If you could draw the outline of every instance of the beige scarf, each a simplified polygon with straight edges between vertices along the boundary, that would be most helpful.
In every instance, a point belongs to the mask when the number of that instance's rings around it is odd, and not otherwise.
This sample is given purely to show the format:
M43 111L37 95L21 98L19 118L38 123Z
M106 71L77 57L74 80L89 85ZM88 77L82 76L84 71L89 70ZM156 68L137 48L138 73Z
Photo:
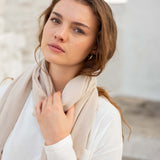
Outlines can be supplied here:
M48 72L46 68L45 60L41 60L40 65L35 65L34 67L29 69L23 73L15 80L12 83L7 89L0 101L0 156L0 160L1 160L2 151L6 141L9 135L13 129L25 103L32 89L33 95L33 100L35 106L43 99L49 96L55 92L50 76L43 71ZM97 106L97 102L98 94L96 86L96 77L84 76L80 75L68 82L64 89L62 93L62 100L65 112L75 103L75 115L74 122L71 134L73 141L73 147L79 160L83 159L84 152L87 146L87 142L94 122ZM41 160L47 160L44 150L42 152Z

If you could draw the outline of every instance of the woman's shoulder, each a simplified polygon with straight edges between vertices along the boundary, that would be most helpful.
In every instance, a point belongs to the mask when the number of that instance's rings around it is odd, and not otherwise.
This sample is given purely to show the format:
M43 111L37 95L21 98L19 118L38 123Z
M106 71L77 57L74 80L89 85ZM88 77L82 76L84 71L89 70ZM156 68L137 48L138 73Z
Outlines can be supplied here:
M96 134L96 135L99 134L103 137L111 137L111 135L115 135L116 132L117 134L117 138L119 138L120 139L116 141L121 141L122 130L121 119L121 118L119 110L112 104L109 101L109 100L104 97L99 97L98 100L98 107L95 119L94 125L92 131L93 135ZM98 137L100 137L99 135Z
M94 124L92 130L94 135L94 132L101 132L105 133L109 131L110 130L111 132L115 132L115 131L120 133L121 131L121 118L120 113L116 107L112 104L104 97L99 97L98 100L98 105L95 119Z
M120 120L120 113L116 107L112 104L111 104L107 98L100 96L98 97L98 101L97 116L100 117L105 117L111 120L115 118L119 118Z
M108 159L116 159L115 156L116 155L121 158L123 142L122 141L122 134L121 117L119 112L117 108L112 104L104 97L98 97L98 106L94 124L91 132L90 137L88 144L88 147L91 152L93 152L93 156L96 157L102 156L103 158L101 159L106 159L104 158L108 157Z

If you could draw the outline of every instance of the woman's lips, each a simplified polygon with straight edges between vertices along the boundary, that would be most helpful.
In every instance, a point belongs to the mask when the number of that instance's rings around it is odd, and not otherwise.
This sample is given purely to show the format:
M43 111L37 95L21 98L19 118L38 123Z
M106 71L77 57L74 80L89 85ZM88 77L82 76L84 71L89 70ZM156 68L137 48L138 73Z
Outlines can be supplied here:
M59 53L64 53L65 52L59 45L55 44L48 44L48 47L53 51Z

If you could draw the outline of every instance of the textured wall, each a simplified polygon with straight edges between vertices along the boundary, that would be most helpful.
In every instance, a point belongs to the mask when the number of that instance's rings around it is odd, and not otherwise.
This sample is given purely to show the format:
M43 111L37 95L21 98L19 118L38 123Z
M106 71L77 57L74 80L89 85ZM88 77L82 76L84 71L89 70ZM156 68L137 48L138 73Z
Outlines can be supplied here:
M34 48L36 47L37 43L38 24L37 21L38 17L45 7L49 4L49 0L47 1L41 0L41 3L36 3L36 1L26 0L16 0L8 1L10 0L0 1L1 12L0 13L0 80L7 76L17 77L24 69L34 62L34 55L33 57Z
M124 96L138 97L160 101L160 53L159 55L160 47L160 30L159 32L160 24L160 12L159 8L160 4L160 1L156 0L155 1L149 0L129 0L127 4L123 5L115 5L112 7L114 12L115 17L117 22L119 34L118 43L118 53L105 71L103 78L107 81L103 85L111 90L113 94L126 95ZM116 91L117 87L119 89Z

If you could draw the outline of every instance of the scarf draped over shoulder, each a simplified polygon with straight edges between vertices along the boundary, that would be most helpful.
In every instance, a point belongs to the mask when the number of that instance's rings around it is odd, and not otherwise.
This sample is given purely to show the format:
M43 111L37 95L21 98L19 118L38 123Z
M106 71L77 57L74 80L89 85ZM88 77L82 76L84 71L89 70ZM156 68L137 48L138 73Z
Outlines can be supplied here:
M26 101L31 91L33 96L34 107L42 100L49 96L54 94L55 90L50 76L46 67L46 61L42 60L39 65L37 64L29 68L24 72L16 79L11 83L5 92L0 101L0 160L2 154L3 148L7 139L14 127L16 123ZM62 99L63 107L65 112L73 105L75 105L75 116L73 126L71 133L72 138L73 142L73 147L77 156L77 159L82 160L84 153L87 148L87 142L94 122L96 113L97 107L98 92L96 87L97 85L97 81L96 77L94 77L79 75L69 81L63 90L62 95ZM43 149L42 151L41 160L47 160L46 155ZM33 107L33 116L35 116L35 110Z

